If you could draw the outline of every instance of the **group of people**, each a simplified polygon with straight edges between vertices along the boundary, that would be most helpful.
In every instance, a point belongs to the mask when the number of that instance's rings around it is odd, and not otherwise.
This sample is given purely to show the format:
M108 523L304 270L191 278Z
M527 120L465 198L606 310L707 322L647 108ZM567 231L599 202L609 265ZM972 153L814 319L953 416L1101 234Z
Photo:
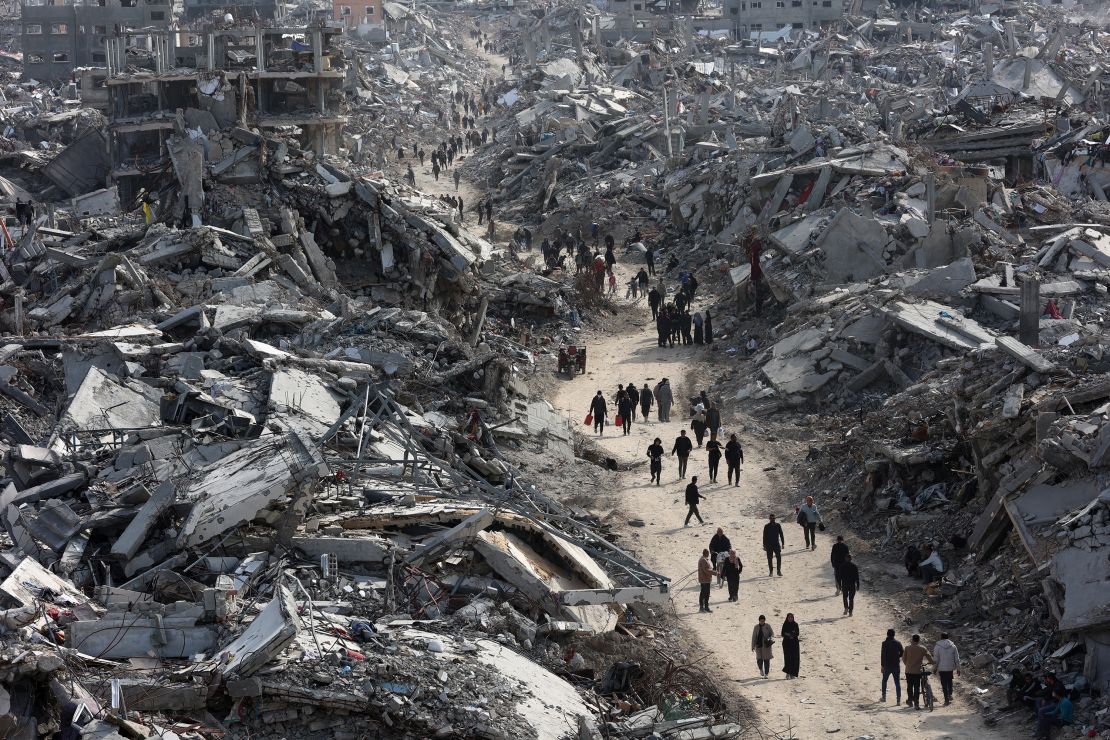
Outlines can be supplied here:
M713 320L711 313L708 309L703 312L691 312L690 307L694 299L699 282L693 274L683 273L679 287L671 301L666 301L666 288L661 284L651 288L647 293L648 302L657 331L658 347L674 347L676 343L683 346L709 344L714 343ZM636 276L641 291L647 287L647 274Z
M643 422L647 422L652 408L656 408L659 422L666 422L670 421L670 411L673 404L673 393L668 379L664 378L652 388L645 382L639 390L633 382L627 385L619 384L613 402L620 425L624 434L630 434L631 424L637 420L637 409ZM609 414L609 405L602 390L598 390L591 401L588 416L595 432L599 435L603 435Z
M1037 738L1049 738L1052 728L1071 725L1074 721L1074 708L1068 691L1054 673L1047 672L1039 676L1021 669L1013 669L1007 692L1008 703L1012 706L1023 705L1029 709L1036 724Z

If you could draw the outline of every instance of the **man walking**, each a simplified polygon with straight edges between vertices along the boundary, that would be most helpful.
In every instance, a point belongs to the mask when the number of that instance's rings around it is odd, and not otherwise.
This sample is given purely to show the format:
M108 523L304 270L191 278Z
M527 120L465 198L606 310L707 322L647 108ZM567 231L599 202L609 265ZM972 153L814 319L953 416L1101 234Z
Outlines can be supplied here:
M844 562L845 558L849 553L849 548L843 540L843 536L838 536L836 542L832 547L830 559L834 572L834 576L836 587L836 595L840 595L842 589L841 578L839 570L840 565Z
M840 579L844 609L844 615L852 616L854 608L854 597L859 586L860 581L858 567L852 562L851 553L846 553L839 569Z
M661 459L665 452L660 438L655 438L653 444L648 447L647 452L650 462L651 482L655 482L659 486L661 482Z
M907 706L912 706L916 709L920 709L921 677L924 662L933 663L928 651L921 643L920 635L914 634L911 639L911 644L904 649L903 662L905 669L908 697Z
M593 416L593 421L594 431L600 435L604 434L603 433L607 411L607 406L602 391L598 390L591 402L589 413Z
M939 641L934 645L933 656L944 698L944 705L947 706L951 704L953 692L953 674L960 675L960 662L959 651L946 632L942 632Z
M688 512L684 523L684 527L689 525L690 518L693 516L697 518L699 523L704 525L704 521L700 515L698 508L698 501L707 498L700 494L697 484L697 476L693 476L685 491L685 500L688 507Z
M648 294L648 302L652 312L653 321L658 321L659 309L662 303L662 296L657 287L652 287Z
M725 446L724 454L727 467L728 482L735 486L739 486L740 472L740 466L743 462L743 453L742 448L737 438L736 434L731 434L728 442Z
M636 420L636 411L639 404L639 391L633 383L627 385L626 391L631 405L630 413L632 422Z
M811 550L816 550L816 531L818 524L822 522L821 515L815 504L812 496L807 496L804 501L799 510L799 523L801 523L805 531L805 543L807 548Z
M709 605L710 592L713 574L713 569L710 563L710 551L706 549L699 560L697 568L698 572L699 592L699 613L711 612Z
M901 691L900 670L901 662L904 652L903 646L895 637L895 629L887 629L887 639L883 641L881 648L882 694L882 701L887 702L887 684L888 678L893 677L896 696L896 704L901 705Z
M680 436L675 439L671 454L673 456L677 455L678 459L678 470L680 479L685 479L686 475L688 460L693 447L692 441L687 437L685 428L680 431Z
M775 514L770 514L768 523L763 528L763 547L766 552L769 571L769 576L773 576L772 562L774 557L775 566L780 577L781 575L781 551L785 544L784 535L781 525L775 521Z
M709 547L711 558L717 577L717 583L719 589L723 584L722 566L724 557L732 547L729 538L724 534L723 529L719 527L710 542Z

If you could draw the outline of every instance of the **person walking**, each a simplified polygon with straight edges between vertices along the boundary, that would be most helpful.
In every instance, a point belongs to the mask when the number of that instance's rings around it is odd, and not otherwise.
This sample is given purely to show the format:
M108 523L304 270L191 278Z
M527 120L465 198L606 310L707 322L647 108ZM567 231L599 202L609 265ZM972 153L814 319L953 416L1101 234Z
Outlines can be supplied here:
M704 409L700 403L695 408L690 427L694 433L697 441L697 445L699 448L702 446L706 431L705 416Z
M699 613L703 613L712 612L709 606L709 602L713 573L713 569L709 561L710 553L708 549L702 551L704 552L698 562L697 569L699 588Z
M688 460L693 447L691 440L686 435L686 430L680 430L680 436L676 438L671 453L672 456L678 455L678 470L680 479L685 479L686 475Z
M668 338L670 331L670 318L666 307L663 307L657 314L655 318L657 333L657 337L658 347L662 348L667 346Z
M740 474L740 466L743 462L743 451L735 433L730 436L729 442L725 445L724 454L727 466L727 470L728 482L735 486L739 486Z
M641 268L636 275L636 279L640 292L646 294L648 290L649 280L649 276L645 269Z
M722 563L721 572L728 586L728 600L732 602L738 602L738 592L740 576L743 569L743 564L735 550L731 548Z
M712 325L712 317L710 311L706 310L704 314L704 339L706 345L712 345L714 341Z
M605 399L601 390L598 390L594 398L592 399L589 411L593 418L593 423L594 431L602 436L605 424L605 419L607 412L607 407Z
M693 476L690 484L687 485L685 493L685 500L688 507L688 512L684 523L684 527L689 525L690 518L693 516L697 518L699 523L704 525L704 520L702 518L698 509L698 501L707 498L700 494L697 484L698 476Z
M658 321L659 315L659 311L663 298L657 287L652 287L650 291L647 294L648 302L652 312L653 321Z
M721 416L720 411L712 401L705 412L705 423L710 435L710 440L716 440L721 426Z
M955 644L950 640L948 632L942 632L939 640L934 646L932 655L941 685L945 706L950 705L953 697L953 675L960 675L960 659L959 652Z
M635 422L637 408L639 404L639 392L634 383L629 383L626 388L626 393L631 405L630 412L631 420Z
M759 615L758 623L753 630L752 639L752 651L756 653L757 664L761 676L768 678L770 663L773 657L772 648L774 641L774 635L772 627L766 623L765 615Z
M653 247L649 245L645 245L645 259L649 275L654 276L656 275L654 259L654 255L655 251Z
M787 613L785 620L780 630L780 636L782 640L782 646L784 665L782 670L791 679L798 679L800 671L800 628L794 617L793 613Z
M641 414L643 421L647 422L649 418L649 413L653 404L654 399L654 395L648 384L645 382L640 392L639 398L640 402Z
M784 533L780 524L775 521L775 514L770 514L768 523L763 528L763 547L766 553L769 572L769 576L773 576L772 562L773 558L779 576L781 576L781 555L782 549L785 545Z
M405 176L407 183L408 181L409 186L415 189L416 185L415 180L415 174L410 163L407 168Z
M719 589L723 584L722 567L724 557L731 548L731 543L728 537L724 534L723 529L719 527L714 535L711 539L709 546L711 557L717 577L717 585Z
M460 171L456 169L453 174L453 178L454 182L455 190L458 191L461 179Z
M844 609L844 615L852 616L854 608L854 598L860 583L859 571L857 566L852 561L851 553L846 553L839 569L840 579Z
M843 536L837 536L837 541L832 547L830 557L830 561L834 571L834 577L836 588L836 595L840 595L842 589L839 568L844 561L845 557L849 554L849 549L847 545L843 540Z
M805 531L805 542L807 549L816 550L816 532L818 524L823 522L821 515L815 504L812 496L807 496L804 502L799 508L799 512L798 521Z
M437 183L440 173L440 168L437 162L432 162L432 171L434 179Z
M673 394L669 382L667 378L663 378L656 387L654 392L655 400L657 405L659 422L669 422L670 418L669 414L673 401Z
M882 674L881 699L885 703L887 699L887 686L888 678L893 678L897 705L901 705L901 688L900 671L904 650L902 645L895 637L895 629L887 629L887 637L881 645L881 670Z
M703 324L704 319L700 313L694 313L692 317L693 331L693 343L696 345L701 345L704 343Z
M905 670L908 697L907 706L912 706L916 709L920 709L921 676L924 662L934 663L928 651L921 643L920 635L914 634L911 638L911 644L904 649L903 656L903 663Z
M606 270L612 271L617 261L612 246L607 246L604 256Z
M655 482L657 485L661 485L661 470L662 458L665 453L660 438L655 438L653 444L648 447L647 452L650 462L651 482Z
M634 406L626 392L622 391L618 395L616 404L617 410L617 414L621 420L621 427L624 435L630 434L631 424L631 416L633 412Z
M711 440L706 443L708 466L710 481L712 483L716 483L719 469L719 465L722 454L723 445L718 440Z

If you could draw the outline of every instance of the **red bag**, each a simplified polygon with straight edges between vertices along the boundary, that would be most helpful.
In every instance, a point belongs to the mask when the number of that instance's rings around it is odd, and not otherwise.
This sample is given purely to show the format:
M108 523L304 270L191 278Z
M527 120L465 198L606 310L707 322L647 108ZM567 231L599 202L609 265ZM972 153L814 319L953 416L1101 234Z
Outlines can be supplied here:
M585 417L584 424L588 426L593 424L593 417L592 412Z
M620 426L623 424L623 420L622 416L618 414L618 415L615 416L614 421L614 425L616 426Z

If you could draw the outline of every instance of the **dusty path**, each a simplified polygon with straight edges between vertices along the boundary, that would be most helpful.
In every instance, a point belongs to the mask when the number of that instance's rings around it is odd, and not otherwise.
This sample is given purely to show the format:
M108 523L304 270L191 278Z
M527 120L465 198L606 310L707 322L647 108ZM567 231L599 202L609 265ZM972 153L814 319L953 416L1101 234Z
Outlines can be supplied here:
M661 437L668 452L680 429L689 425L686 398L697 390L684 384L699 350L694 348L657 348L650 313L642 301L625 309L624 327L610 336L588 337L588 375L561 382L552 403L580 426L593 396L600 388L611 402L617 383L655 384L665 375L676 389L670 424L636 421L629 436L609 426L598 444L620 463L645 462L623 475L617 494L627 515L642 519L646 526L625 531L647 564L672 579L672 597L677 615L713 654L717 667L760 714L765 737L808 739L829 736L852 738L1002 738L1003 731L987 727L960 694L960 678L954 705L927 713L895 705L891 686L887 704L880 703L879 647L888 627L894 627L905 644L912 631L882 593L894 580L874 575L879 567L857 556L864 582L852 617L844 617L841 598L836 595L828 558L835 528L819 534L818 550L807 552L784 484L776 479L774 450L743 434L743 420L731 418L729 408L724 408L724 426L741 433L746 462L740 487L727 486L723 461L718 484L709 484L704 450L695 448L687 475L698 475L702 493L709 498L700 508L707 524L683 528L685 481L678 481L676 459L665 457L662 486L647 485L646 449L654 437ZM738 603L727 602L727 592L713 587L710 615L697 612L696 560L718 526L723 527L745 564ZM769 680L760 678L749 643L758 614L765 614L777 634L787 612L794 611L802 636L801 678L787 681L777 643ZM777 513L786 533L782 577L768 577L760 537L768 513ZM618 267L618 277L626 281L631 274Z

